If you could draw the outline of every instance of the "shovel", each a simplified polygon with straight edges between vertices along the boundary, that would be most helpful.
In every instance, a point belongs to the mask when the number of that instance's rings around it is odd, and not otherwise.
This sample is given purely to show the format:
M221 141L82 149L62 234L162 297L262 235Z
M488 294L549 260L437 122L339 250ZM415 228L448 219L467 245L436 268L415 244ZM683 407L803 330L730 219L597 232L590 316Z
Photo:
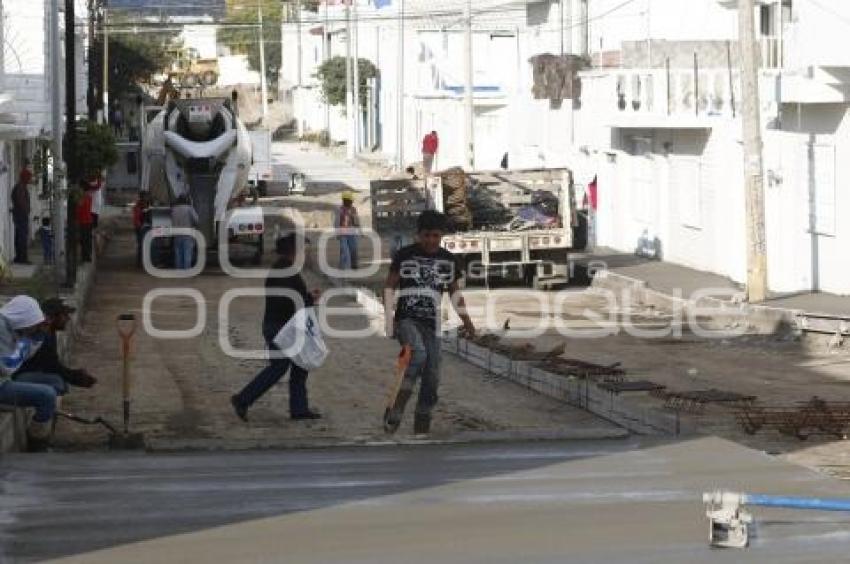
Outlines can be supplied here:
M137 322L134 314L120 314L117 320L117 330L122 346L122 392L123 414L123 432L110 434L110 449L130 449L141 448L145 445L142 433L131 433L129 428L131 399L131 375L130 364L132 343L137 327Z

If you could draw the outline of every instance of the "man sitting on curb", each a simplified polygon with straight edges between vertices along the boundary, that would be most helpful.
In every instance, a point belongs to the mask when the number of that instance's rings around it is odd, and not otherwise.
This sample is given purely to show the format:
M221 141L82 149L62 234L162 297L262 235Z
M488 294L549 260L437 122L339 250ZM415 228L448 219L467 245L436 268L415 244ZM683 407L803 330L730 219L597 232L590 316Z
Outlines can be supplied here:
M55 297L42 302L41 308L46 318L46 323L42 332L44 339L43 345L21 367L13 377L14 381L45 384L53 387L58 395L65 395L68 391L68 385L86 388L91 388L98 381L84 369L72 369L66 366L59 357L57 333L65 329L75 308L66 305L61 298Z
M11 380L10 376L19 370L23 363L37 351L42 344L40 332L45 321L43 313L37 301L30 297L21 295L14 297L0 309L0 403L17 407L30 407L36 411L28 433L31 450L43 450L48 444L56 407L56 393L53 387L41 384Z

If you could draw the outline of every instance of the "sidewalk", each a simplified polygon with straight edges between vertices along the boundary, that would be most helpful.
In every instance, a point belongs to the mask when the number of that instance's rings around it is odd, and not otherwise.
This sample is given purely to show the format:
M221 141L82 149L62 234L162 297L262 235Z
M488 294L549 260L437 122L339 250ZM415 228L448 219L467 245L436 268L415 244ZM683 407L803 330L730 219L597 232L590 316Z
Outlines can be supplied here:
M58 347L60 356L65 359L69 357L82 332L82 327L96 275L98 258L105 252L108 242L117 226L127 220L120 208L108 207L101 216L101 226L95 238L96 251L92 262L79 264L76 281L72 290L61 284L65 273L57 271L53 266L43 266L40 245L29 247L31 265L10 264L10 277L4 281L0 287L0 303L4 303L13 296L20 294L26 294L40 300L56 296L60 297L68 304L76 308L65 331L58 335ZM20 410L0 409L0 453L22 450L25 446L25 418Z
M709 289L743 294L744 287L723 276L686 267L667 262L653 260L604 248L599 248L592 252L580 255L578 262L584 266L596 260L606 264L608 272L631 283L644 283L647 288L669 296L679 296L687 300L697 292L704 292ZM843 317L850 317L850 296L842 296L820 292L801 292L796 294L784 295L773 295L758 305L797 314ZM729 293L724 296L727 301ZM721 297L718 291L716 297Z

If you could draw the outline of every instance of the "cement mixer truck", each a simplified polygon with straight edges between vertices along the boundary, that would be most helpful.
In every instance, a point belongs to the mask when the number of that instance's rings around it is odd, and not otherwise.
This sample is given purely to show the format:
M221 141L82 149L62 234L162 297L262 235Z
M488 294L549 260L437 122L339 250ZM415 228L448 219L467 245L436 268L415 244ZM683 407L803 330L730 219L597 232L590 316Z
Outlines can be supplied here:
M205 240L208 252L218 252L221 230L225 229L230 248L235 244L253 247L253 261L258 264L262 259L265 226L261 207L245 204L251 194L248 179L253 159L252 145L247 129L237 116L235 100L226 98L173 99L160 110L148 108L145 115L154 116L146 125L143 133L141 190L148 191L154 203L152 211L152 228L155 235L153 252L154 262L169 263L171 250L168 229L171 223L170 208L180 196L187 196L199 217L198 228Z

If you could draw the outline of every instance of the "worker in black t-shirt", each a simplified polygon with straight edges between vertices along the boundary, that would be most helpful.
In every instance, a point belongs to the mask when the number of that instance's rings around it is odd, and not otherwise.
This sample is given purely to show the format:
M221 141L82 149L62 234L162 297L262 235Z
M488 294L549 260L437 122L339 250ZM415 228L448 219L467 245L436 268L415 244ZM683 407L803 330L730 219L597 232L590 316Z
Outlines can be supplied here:
M385 415L384 426L388 433L394 433L400 425L405 406L411 396L417 381L422 380L414 418L414 433L425 434L430 431L431 413L438 400L440 349L440 305L443 292L448 291L468 336L474 336L475 328L466 311L465 302L457 284L461 273L454 256L439 245L445 232L446 218L442 213L430 210L422 213L417 221L417 242L398 251L393 260L385 286L385 307L387 312L396 311L393 318L394 334L402 346L410 346L411 359L395 402Z

